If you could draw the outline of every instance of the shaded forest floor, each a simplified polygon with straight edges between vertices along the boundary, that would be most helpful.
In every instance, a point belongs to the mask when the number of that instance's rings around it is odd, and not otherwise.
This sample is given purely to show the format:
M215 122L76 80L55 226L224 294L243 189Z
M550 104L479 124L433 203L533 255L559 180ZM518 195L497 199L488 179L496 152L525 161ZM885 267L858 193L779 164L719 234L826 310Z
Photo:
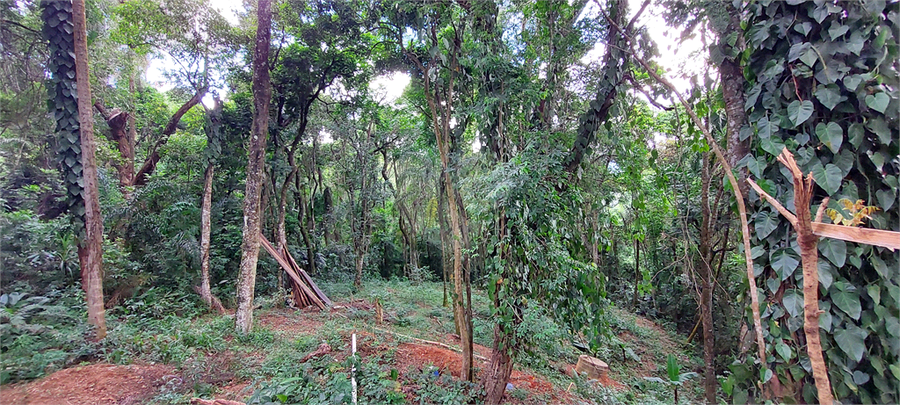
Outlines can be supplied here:
M461 364L458 352L459 340L454 331L451 310L442 306L442 292L440 283L374 282L356 295L344 285L322 283L322 287L336 303L329 311L300 310L271 306L257 310L254 330L243 338L233 334L233 316L207 315L196 319L176 320L158 326L155 335L126 328L110 331L121 347L33 381L0 386L0 404L182 404L194 397L225 399L251 403L269 403L280 399L320 397L323 403L350 402L343 396L350 384L346 377L350 364L350 334L358 334L358 375L362 403L468 403L477 393L477 388L458 380ZM699 370L699 361L681 337L651 321L613 307L606 312L612 333L609 343L596 354L610 365L609 378L599 382L587 381L572 372L580 352L571 346L568 335L539 309L528 313L525 326L535 339L535 345L517 361L505 403L516 404L573 403L672 403L671 392L661 385L643 380L644 376L663 376L666 356L674 353L686 369ZM492 332L486 296L474 294L476 368L485 369ZM699 383L694 381L680 391L687 401L700 398ZM384 324L375 325L375 299L384 305Z

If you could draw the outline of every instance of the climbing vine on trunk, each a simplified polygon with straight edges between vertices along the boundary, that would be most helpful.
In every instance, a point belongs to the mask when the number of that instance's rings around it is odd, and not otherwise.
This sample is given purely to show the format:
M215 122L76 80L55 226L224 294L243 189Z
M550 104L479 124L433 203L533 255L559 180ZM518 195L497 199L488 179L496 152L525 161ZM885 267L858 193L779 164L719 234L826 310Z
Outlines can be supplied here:
M752 135L751 155L742 162L764 191L793 210L793 177L775 159L786 147L803 173L813 173L813 205L830 196L828 207L849 215L837 201L846 199L880 207L863 226L896 231L899 220L897 198L899 166L898 156L898 7L897 3L845 1L833 2L750 2L745 8L748 48L744 70L750 84L746 104L752 128L743 132L745 137ZM900 262L900 251L822 237L818 243L819 329L834 398L844 403L896 403L900 370L896 368L900 327L900 276L895 270ZM816 394L805 348L810 343L804 330L804 297L801 289L800 244L788 220L753 195L752 218L756 239L752 254L758 283L765 287L766 305L761 317L766 327L768 362L775 373L762 379L776 378L782 389L775 394L785 400L817 403L828 397ZM735 364L731 370L745 379L745 386L735 390L735 399L759 394L750 383L758 378L748 367Z

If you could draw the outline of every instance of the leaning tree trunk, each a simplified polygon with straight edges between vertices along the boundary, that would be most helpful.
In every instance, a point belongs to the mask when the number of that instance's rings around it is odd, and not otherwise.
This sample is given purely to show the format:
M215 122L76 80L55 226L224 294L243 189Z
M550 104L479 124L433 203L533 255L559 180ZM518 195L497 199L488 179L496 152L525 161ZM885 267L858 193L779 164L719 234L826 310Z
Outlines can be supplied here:
M98 340L106 336L105 312L102 285L102 261L103 219L100 212L97 168L95 158L95 144L93 130L93 121L89 75L86 31L85 0L74 0L72 5L74 26L74 46L80 132L82 156L84 205L85 209L85 240L77 247L81 268L83 288L85 288L89 323L96 328L95 335Z
M271 35L271 0L259 0L257 14L258 25L257 29L253 65L253 80L252 87L254 99L255 114L252 124L244 203L243 208L244 217L241 264L237 287L237 296L238 306L235 317L237 333L248 334L251 328L253 319L253 304L256 273L260 242L260 194L263 184L263 171L269 114L269 104L271 96L269 65L269 51Z

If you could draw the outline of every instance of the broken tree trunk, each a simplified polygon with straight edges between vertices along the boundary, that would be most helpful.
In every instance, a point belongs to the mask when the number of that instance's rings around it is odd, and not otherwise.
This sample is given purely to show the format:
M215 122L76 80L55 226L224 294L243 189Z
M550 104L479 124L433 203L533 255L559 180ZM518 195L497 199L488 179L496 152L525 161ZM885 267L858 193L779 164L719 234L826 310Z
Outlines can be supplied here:
M281 255L260 232L259 238L262 245L276 260L288 274L294 283L293 285L300 289L299 295L304 297L321 309L325 309L326 305L323 301L310 287L315 285L311 279L309 287L306 283L295 270L296 263L292 265L289 261L294 259L287 259ZM293 298L297 299L296 292ZM318 286L314 288L318 291Z
M804 332L807 344L807 350L818 394L819 404L828 405L834 403L827 369L823 356L818 321L820 313L818 302L818 254L817 247L818 237L812 231L812 217L810 211L810 204L814 188L813 177L811 173L804 178L791 153L785 147L777 159L792 173L794 188L794 197L796 216L791 213L776 200L760 188L751 178L747 181L755 191L787 218L798 235L797 239L800 247L803 273L804 311Z

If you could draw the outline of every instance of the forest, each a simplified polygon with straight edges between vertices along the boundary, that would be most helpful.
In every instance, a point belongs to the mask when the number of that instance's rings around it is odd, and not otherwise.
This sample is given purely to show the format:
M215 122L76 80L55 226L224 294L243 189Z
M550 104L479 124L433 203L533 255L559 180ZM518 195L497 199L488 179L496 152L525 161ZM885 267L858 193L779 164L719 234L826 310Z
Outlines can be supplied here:
M414 404L899 403L900 394L900 2L894 0L59 0L0 0L0 367L0 401L4 404ZM693 52L680 63L658 34Z

